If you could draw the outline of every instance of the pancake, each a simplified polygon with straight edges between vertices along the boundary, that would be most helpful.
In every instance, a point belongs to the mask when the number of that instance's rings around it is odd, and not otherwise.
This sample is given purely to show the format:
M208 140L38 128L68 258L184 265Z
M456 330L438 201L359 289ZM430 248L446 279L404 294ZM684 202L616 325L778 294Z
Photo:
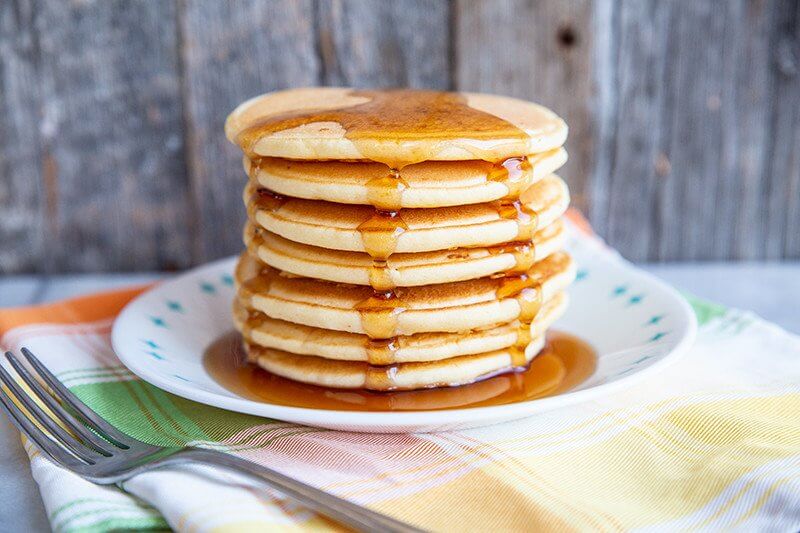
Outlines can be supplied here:
M301 88L268 93L243 102L227 118L225 128L227 138L240 146L246 155L311 160L371 160L397 168L422 161L447 161L474 160L499 161L512 157L551 150L562 145L567 137L567 126L557 115L542 106L514 98L476 93L450 93L426 90L358 90L347 88Z
M558 170L567 161L567 153L562 147L521 158L513 158L497 164L478 160L454 162L446 161L427 161L407 166L400 171L398 179L388 178L386 165L373 162L303 161L264 157L254 160L244 157L244 170L258 185L281 195L346 204L372 205L385 210L397 210L401 208L429 208L483 203L506 198L516 199L527 187Z
M279 376L316 385L341 389L396 390L405 390L464 385L515 369L516 354L510 348L472 355L468 355L432 362L414 362L383 366L373 366L363 362L331 360L319 357L294 354L250 344L245 341L244 345L250 361ZM528 364L545 346L545 336L533 338L524 352L524 365Z
M243 233L247 251L241 255L235 271L236 298L233 306L234 324L241 333L249 360L278 376L325 387L384 391L457 386L525 367L543 349L545 332L567 307L566 287L575 279L575 264L562 249L566 241L562 217L570 201L567 186L555 173L565 162L567 126L555 113L534 103L496 95L403 89L304 88L260 95L238 106L225 121L226 137L242 149L244 167L249 179L243 195L249 218Z
M566 211L569 201L569 193L566 185L557 175L551 175L534 184L522 193L519 200L513 203L497 202L426 209L405 209L396 213L385 213L363 205L347 205L321 201L278 197L262 190L258 192L250 182L245 192L245 199L251 219L266 230L292 241L330 249L370 253L372 257L384 259L393 253L413 253L464 247L490 246L509 242L529 240L535 230L551 224Z
M559 219L533 234L532 243L512 243L490 247L464 248L428 252L392 254L383 265L376 265L368 254L328 249L293 242L248 223L245 228L244 240L251 254L272 267L297 275L341 283L369 285L378 290L387 290L398 286L403 287L427 285L481 278L502 272L514 272L525 271L534 263L542 260L563 247L566 237L565 224Z
M289 277L245 254L240 259L235 275L239 298L245 308L259 311L272 318L315 327L365 334L372 338L381 339L424 332L461 332L533 316L539 305L561 291L575 278L575 266L569 254L558 252L535 264L524 275L498 278L487 278L434 285L400 288L388 293L376 293L371 287L339 284L309 278Z
M503 349L516 345L520 340L520 323L515 321L483 329L460 333L419 333L414 335L397 337L388 341L373 341L365 335L311 327L269 318L261 313L248 311L237 300L234 304L234 323L247 342L259 346L302 355L317 356L327 359L368 362L373 365L384 365L398 363L435 361L459 356L476 354ZM544 303L529 327L529 335L534 338L542 335L564 312L569 301L566 292L559 292Z

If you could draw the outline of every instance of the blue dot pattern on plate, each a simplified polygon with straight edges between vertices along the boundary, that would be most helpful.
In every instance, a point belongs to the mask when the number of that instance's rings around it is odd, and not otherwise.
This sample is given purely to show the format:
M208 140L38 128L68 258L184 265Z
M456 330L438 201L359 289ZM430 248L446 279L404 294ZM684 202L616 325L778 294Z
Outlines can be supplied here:
M215 294L216 292L216 287L212 284L208 282L204 282L200 283L200 288L204 293L211 294Z
M644 298L644 295L638 294L640 295L635 295L630 297L628 301L628 306L633 305L641 303Z
M576 276L575 280L577 281L581 281L588 277L589 274L587 270L580 269L576 274Z
M172 311L183 313L184 309L181 303L173 300L168 300L166 303L167 307Z
M234 282L234 280L232 276L228 274L223 274L220 279L223 284L229 286L233 286Z
M166 328L168 327L166 322L163 318L154 316L151 316L150 319L153 324L157 326Z

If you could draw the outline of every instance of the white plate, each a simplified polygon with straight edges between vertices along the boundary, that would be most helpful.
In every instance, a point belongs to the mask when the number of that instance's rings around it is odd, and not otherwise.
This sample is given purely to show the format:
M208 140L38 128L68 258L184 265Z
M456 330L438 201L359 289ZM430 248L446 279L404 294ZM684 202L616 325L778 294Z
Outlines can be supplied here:
M117 318L112 331L113 346L119 358L133 372L147 382L177 395L220 408L303 424L341 430L375 432L422 432L461 429L512 420L604 395L613 390L634 382L672 360L693 342L697 322L690 307L674 289L603 249L595 241L573 240L569 248L579 265L578 278L570 290L572 304L554 328L581 337L598 351L598 366L593 376L573 390L554 396L506 405L433 411L389 412L353 412L290 407L247 400L223 388L210 377L202 363L202 354L210 343L233 328L230 312L234 292L232 274L235 258L229 258L197 268L156 286L129 303Z

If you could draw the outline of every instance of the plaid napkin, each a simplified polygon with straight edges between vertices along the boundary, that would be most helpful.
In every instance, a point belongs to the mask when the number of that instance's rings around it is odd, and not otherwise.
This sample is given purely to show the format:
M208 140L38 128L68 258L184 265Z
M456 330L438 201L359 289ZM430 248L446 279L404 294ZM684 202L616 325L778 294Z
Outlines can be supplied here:
M797 531L800 526L800 339L750 314L692 300L701 326L695 346L675 364L629 388L597 400L500 425L450 433L382 435L335 432L219 410L168 394L139 380L122 366L111 349L109 335L114 316L139 290L126 290L81 298L44 306L0 311L0 346L14 351L26 344L79 396L113 424L138 439L160 445L194 444L224 450L269 466L338 495L428 529L454 531L542 530L742 530ZM256 487L236 475L202 466L145 473L118 486L98 487L51 463L26 441L33 477L37 480L54 531L173 528L182 531L240 531L272 529L331 529L337 527L275 493Z

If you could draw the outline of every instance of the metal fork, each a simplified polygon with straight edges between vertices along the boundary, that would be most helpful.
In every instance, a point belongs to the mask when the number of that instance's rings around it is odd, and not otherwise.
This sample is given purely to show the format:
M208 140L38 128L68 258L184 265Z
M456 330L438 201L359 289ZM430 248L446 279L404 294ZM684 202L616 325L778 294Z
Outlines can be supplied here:
M69 391L26 347L20 352L42 380L50 388L49 392L11 352L5 352L6 357L22 380L48 408L52 415L41 407L0 364L0 379L7 389L0 390L0 401L13 423L53 461L71 470L87 480L100 484L113 484L147 471L171 465L194 463L211 464L237 471L257 479L306 506L338 522L360 531L418 532L422 530L362 507L286 476L274 470L220 451L189 447L169 448L151 445L130 437L112 426ZM29 417L12 399L12 394L31 416Z

